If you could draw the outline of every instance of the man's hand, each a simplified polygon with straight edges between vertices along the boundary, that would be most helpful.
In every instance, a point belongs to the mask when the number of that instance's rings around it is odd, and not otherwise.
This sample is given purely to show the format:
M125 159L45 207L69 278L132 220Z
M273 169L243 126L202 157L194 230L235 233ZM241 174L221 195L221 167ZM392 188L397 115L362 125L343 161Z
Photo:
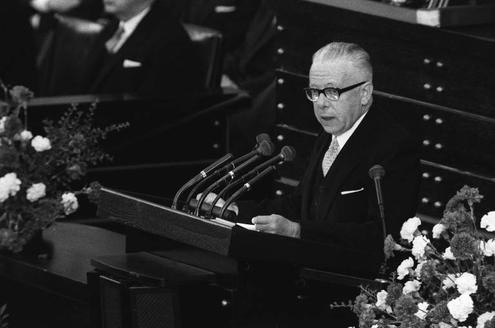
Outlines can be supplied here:
M287 219L277 214L273 214L268 216L257 216L252 218L252 222L255 226L256 230L264 232L277 234L291 237L300 238L300 227L299 223L294 222Z

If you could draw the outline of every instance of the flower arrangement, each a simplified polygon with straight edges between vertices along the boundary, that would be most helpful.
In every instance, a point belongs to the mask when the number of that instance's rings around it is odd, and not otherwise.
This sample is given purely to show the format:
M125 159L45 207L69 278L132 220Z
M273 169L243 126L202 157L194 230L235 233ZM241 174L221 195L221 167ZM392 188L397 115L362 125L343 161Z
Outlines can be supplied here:
M43 120L44 135L34 135L27 127L27 103L34 96L26 87L18 86L9 89L0 82L4 95L4 101L0 101L0 249L6 249L18 253L28 241L38 232L54 223L57 219L62 218L74 212L79 207L77 196L81 194L88 194L91 201L95 199L100 186L95 182L74 191L75 185L85 174L90 166L112 158L99 148L99 143L110 132L120 130L128 124L117 124L102 128L93 127L94 112L97 107L93 104L88 111L81 111L74 105L69 108L57 122L50 120Z
M361 292L351 306L359 319L359 328L424 327L444 328L457 327L495 328L495 238L489 233L495 231L495 210L483 216L478 223L474 214L474 205L480 202L483 196L479 194L478 189L465 186L447 202L441 221L433 227L431 236L426 232L421 233L418 229L422 221L416 217L407 220L400 231L401 241L397 244L389 234L384 245L385 257L390 258L397 252L406 252L407 256L392 274L387 287L379 291L361 286Z

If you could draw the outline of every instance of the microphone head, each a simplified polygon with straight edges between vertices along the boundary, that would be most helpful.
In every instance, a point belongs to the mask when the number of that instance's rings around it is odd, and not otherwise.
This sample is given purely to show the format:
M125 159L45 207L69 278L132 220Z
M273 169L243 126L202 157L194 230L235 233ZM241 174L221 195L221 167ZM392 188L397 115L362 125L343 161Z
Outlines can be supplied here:
M275 149L275 147L273 143L269 140L262 140L259 144L256 150L258 154L262 155L263 156L268 156L272 155Z
M376 164L370 168L368 172L371 179L380 178L382 178L385 174L385 169L380 165Z
M271 140L270 136L266 133L262 133L256 136L256 140L257 144L259 144L264 140L270 141Z
M280 154L282 157L284 161L289 162L293 160L295 158L296 154L296 150L291 146L285 146L283 147L282 148Z

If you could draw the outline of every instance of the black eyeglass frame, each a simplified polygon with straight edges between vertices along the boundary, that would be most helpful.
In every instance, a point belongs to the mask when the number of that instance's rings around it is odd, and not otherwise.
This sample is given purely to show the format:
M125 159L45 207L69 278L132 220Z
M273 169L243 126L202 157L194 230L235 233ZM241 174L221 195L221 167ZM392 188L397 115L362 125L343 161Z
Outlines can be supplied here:
M321 93L323 93L326 98L332 101L337 101L341 98L340 97L342 94L366 83L368 81L363 81L343 88L329 87L321 89L315 88L307 87L303 89L305 92L306 97L312 102L316 102L318 99ZM326 94L325 90L331 90L336 91L337 96L335 100L331 98ZM311 90L315 90L318 91L318 97L314 100L309 96L309 92L313 91Z

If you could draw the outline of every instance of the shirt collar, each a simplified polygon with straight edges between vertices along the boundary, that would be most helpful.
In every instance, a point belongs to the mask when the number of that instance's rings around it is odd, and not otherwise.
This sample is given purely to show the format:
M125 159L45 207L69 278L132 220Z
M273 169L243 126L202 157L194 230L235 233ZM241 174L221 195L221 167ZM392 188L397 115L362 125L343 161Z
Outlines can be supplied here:
M124 29L124 35L127 36L133 33L133 32L137 26L144 17L150 10L150 7L147 7L139 13L131 18L125 21L120 21L119 25Z
M349 129L343 133L337 136L336 136L339 147L341 149L343 148L345 144L349 139L357 128L368 112L367 110L366 112L359 117L350 129Z

